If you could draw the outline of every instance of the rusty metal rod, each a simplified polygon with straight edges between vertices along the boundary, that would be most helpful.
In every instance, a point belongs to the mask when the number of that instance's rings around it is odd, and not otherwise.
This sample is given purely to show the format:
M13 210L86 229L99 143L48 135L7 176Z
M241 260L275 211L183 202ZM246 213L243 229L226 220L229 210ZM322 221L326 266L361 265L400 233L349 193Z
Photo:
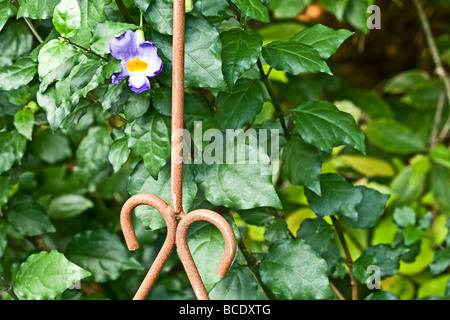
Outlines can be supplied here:
M175 214L182 212L182 186L183 166L182 161L173 161L182 159L183 155L183 147L182 149L183 138L182 134L179 134L183 127L184 97L184 70L185 48L185 0L174 0L173 9L173 36L172 69L172 148L171 179L171 204Z

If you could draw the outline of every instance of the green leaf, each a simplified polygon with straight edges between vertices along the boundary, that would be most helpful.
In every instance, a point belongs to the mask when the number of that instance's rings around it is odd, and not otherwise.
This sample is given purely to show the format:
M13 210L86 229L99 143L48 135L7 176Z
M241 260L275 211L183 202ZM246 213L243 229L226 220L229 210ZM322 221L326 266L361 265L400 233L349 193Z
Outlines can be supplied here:
M296 75L308 72L323 72L332 75L331 71L325 61L321 57L318 51L311 46L293 41L282 42L280 41L276 41L270 43L263 47L262 52L264 58L271 67L279 71L284 71Z
M320 196L306 188L305 193L309 204L314 213L320 217L336 215L342 215L354 220L358 220L358 213L357 209L360 204L363 197L361 190L355 187L350 183L345 180L345 178L335 174L322 174L320 181L322 195Z
M313 146L303 141L298 135L294 135L288 142L283 152L282 160L283 164L281 168L283 174L287 177L291 184L306 187L318 195L321 195L320 182L320 178L323 161L319 151Z
M406 246L409 246L417 242L422 239L423 235L423 231L419 226L409 225L408 225L404 228L403 233L404 241Z
M111 0L97 0L93 1L89 0L77 0L80 8L81 14L81 24L80 29L73 39L73 43L74 42L81 46L88 47L90 43L91 35L91 31L96 24L107 21L107 17L105 13L105 6L111 3Z
M11 183L9 179L5 177L0 175L0 209L8 202L11 190Z
M320 0L321 5L323 6L325 10L334 15L338 20L342 21L344 17L344 13L346 8L349 1L350 0Z
M221 278L215 272L224 253L225 242L221 233L213 224L203 221L194 224L189 230L188 237L188 241L189 247L197 268L204 284L207 292L211 291L211 290ZM230 219L227 219L233 228L234 233L238 234L239 232ZM236 241L239 241L238 236Z
M163 34L172 35L173 31L173 11L172 4L164 0L151 0L150 4L144 14L144 18L153 29Z
M264 236L264 240L266 244L270 246L273 242L277 241L278 239L289 238L289 232L287 224L285 220L283 219L275 219L268 224L265 229Z
M55 8L62 0L25 0L20 2L20 7L17 14L17 19L23 17L27 17L33 19L39 19L37 20L46 19L52 17Z
M26 85L32 81L38 70L37 64L29 55L24 55L19 58L13 65L0 69L0 90L14 90L22 87Z
M426 71L420 70L409 70L399 74L395 76L386 83L383 88L383 92L389 94L403 94L416 89L425 87L429 85L430 81L430 77Z
M369 294L364 300L400 300L400 297L399 297L395 294L389 291L382 290L378 290L374 292Z
M272 292L278 295L283 299L296 300L331 299L333 294L329 286L328 278L326 274L327 270L327 263L311 246L301 239L281 239L270 246L266 256L260 265L261 280Z
M124 104L124 113L128 122L131 122L141 117L146 113L149 108L152 97L152 91L146 91L140 94L132 94Z
M91 275L90 273L71 262L61 253L55 250L48 252L43 251L39 253L31 255L24 263L22 263L17 274L14 289L17 294L29 300L36 300L51 299L59 295L78 281Z
M22 195L15 197L8 203L7 218L8 222L18 231L23 235L28 236L35 236L42 235L46 233L55 232L56 230L43 207L37 203L29 196Z
M126 138L123 138L116 140L112 143L109 154L108 158L110 162L113 167L114 172L118 172L123 165L128 159L130 154L130 150L128 146L128 143Z
M262 39L257 33L251 30L245 30L238 28L234 28L220 33L220 37L222 44L222 68L224 76L230 90L232 90L237 79L246 71L253 67L260 55L262 47Z
M278 19L287 19L296 17L299 13L303 11L313 0L272 0L269 5L269 7L273 12L274 17Z
M374 145L384 151L397 154L411 154L426 151L426 145L419 135L411 129L393 119L377 119L370 122L366 128L365 134Z
M349 0L348 5L344 14L344 19L348 22L354 27L365 34L369 34L369 30L367 26L367 22L370 16L367 12L368 7L374 3L374 0Z
M43 45L43 46L39 52L38 59L39 64L38 67L39 78L42 79L46 75L55 69L55 66L58 66L65 62L68 54L69 48L67 44L60 41L61 40L53 39Z
M8 2L2 2L4 3L0 3L0 31L2 30L4 26L7 22L12 12L11 8L11 4Z
M270 161L268 157L257 145L257 139L250 135L244 143L238 141L233 146L229 137L223 138L222 134L218 129L214 136L216 140L208 145L203 152L203 163L195 166L195 178L199 187L203 192L210 203L217 206L224 206L240 210L267 206L272 207L281 208L281 203L275 190L271 180L271 176L267 175L268 165ZM237 156L239 160L230 159L231 154ZM235 149L239 147L243 148L237 154ZM212 153L216 154L212 158ZM222 140L230 140L226 142ZM253 161L250 157L254 157Z
M151 111L144 116L127 125L125 131L129 146L135 155L143 157L145 166L151 175L156 178L161 168L166 164L170 157L171 153L171 135L170 130L171 124L169 118L161 115L155 111Z
M241 79L236 82L236 84L231 92L220 92L216 99L216 112L214 116L216 125L219 130L234 129L239 129L247 125L252 124L261 110L264 102L264 91L261 82L257 80Z
M324 101L310 101L292 110L295 127L305 141L310 144L327 153L331 153L333 148L344 144L349 145L365 154L365 141L364 134L358 130L354 119L350 114L340 111L331 103Z
M450 251L448 250L440 250L435 253L432 263L430 265L430 275L434 276L438 275L442 273L449 267L450 263Z
M355 262L353 267L353 271L356 279L362 284L366 283L370 275L367 271L367 268L372 265L379 267L381 280L385 279L392 276L396 274L399 268L400 264L400 260L403 250L402 248L392 249L390 245L384 244L378 244L380 245L372 246L368 247L363 253Z
M399 207L396 207L394 211L393 216L395 223L400 227L406 227L409 225L415 225L416 223L416 214L414 210L411 207L407 206L403 206Z
M154 179L149 173L141 161L135 168L132 174L131 174L128 186L128 192L132 195L143 193L148 193L153 194L159 197L167 203L170 203L171 197L170 177L171 175L170 166L165 166L159 173L157 179ZM193 176L192 167L184 164L183 169L183 191L182 195L183 207L186 212L190 211L194 204L194 200L197 193L197 186ZM161 214L155 209L149 206L138 206L135 210L136 215L145 228L148 228L154 230L165 227L165 222Z
M236 264L234 264L229 271L226 277L220 280L209 293L210 300L258 300L258 283L248 267L243 266Z
M296 42L311 46L315 48L319 53L322 59L326 60L332 56L346 39L355 33L348 30L343 29L339 30L335 30L320 24L314 26L303 30L298 33L292 37L289 41L292 42Z
M107 54L110 52L109 43L113 37L117 37L126 32L124 31L137 29L136 25L124 23L108 21L106 22L96 24L92 30L92 37L90 41L91 48L95 53L102 54Z
M87 198L83 196L75 194L63 194L65 195L58 196L52 199L49 205L48 210L48 215L53 219L68 219L79 215L94 206L93 202Z
M431 173L432 181L432 188L433 194L436 200L439 205L443 210L450 211L450 198L448 195L448 191L450 187L450 169L444 167L440 165L434 165L432 169L432 175Z
M32 140L32 136L34 123L34 113L29 109L22 109L24 110L19 110L14 117L14 125L19 133L29 140L31 141Z
M270 19L268 11L266 7L262 4L261 0L232 0L233 2L243 13L251 18L267 23L270 22Z
M35 140L32 146L33 152L38 158L46 163L51 164L55 164L71 158L73 154L71 146L70 141L67 136L60 131L57 131L53 134L50 129L46 129L36 134Z
M384 214L386 205L390 197L389 195L383 194L373 189L362 186L355 187L360 190L362 194L362 199L360 203L357 208L358 215L356 219L352 219L344 216L343 219L350 227L362 229L371 228L375 227L383 214Z
M71 38L77 33L81 26L81 15L80 8L77 1L69 0L61 0L61 2L55 7L53 15L53 25L60 35L66 38Z
M97 230L89 230L76 234L68 244L65 253L68 259L79 265L85 269L91 272L93 276L93 280L101 283L116 280L124 271L131 270L144 270L138 261L130 257L130 253L120 240L119 236L103 229Z
M267 207L263 207L261 208L257 208L245 210L240 210L238 211L239 215L247 224L259 226L265 226L271 223L275 218L271 208Z
M4 172L9 170L13 165L16 159L13 146L11 144L12 139L11 134L10 132L0 132L0 174Z

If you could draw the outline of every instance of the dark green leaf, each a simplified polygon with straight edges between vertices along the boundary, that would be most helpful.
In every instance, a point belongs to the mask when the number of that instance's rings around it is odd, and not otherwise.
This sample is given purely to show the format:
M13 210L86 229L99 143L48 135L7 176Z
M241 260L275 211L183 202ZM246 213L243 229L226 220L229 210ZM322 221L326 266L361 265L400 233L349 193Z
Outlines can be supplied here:
M262 47L262 39L257 33L251 30L243 30L239 28L234 28L220 33L220 36L222 44L222 68L224 76L229 88L231 90L239 77L246 71L253 67L260 55Z
M305 9L313 0L272 0L269 5L273 13L275 18L280 19L284 19L293 18Z
M10 169L11 168L15 161L15 155L13 146L11 144L11 133L7 132L0 132L0 174Z
M343 20L345 10L349 1L350 0L320 0L321 5L330 13L334 15L339 21Z
M128 159L130 154L130 150L128 146L128 143L126 138L120 138L122 139L115 140L111 146L108 158L110 162L113 167L114 172L118 172L123 165Z
M55 250L48 252L43 251L39 253L31 255L20 267L17 273L14 288L15 292L21 296L29 300L36 300L51 299L59 295L78 281L91 275L90 272L83 269L66 259L64 255Z
M163 34L172 35L173 29L172 31L173 23L173 9L171 4L164 0L151 0L150 4L144 14L145 19L153 29Z
M411 225L408 225L404 228L403 233L404 241L406 246L409 246L421 240L423 236L423 231L419 226L415 226L410 224Z
M283 219L275 219L266 226L264 234L264 240L266 244L270 246L272 243L280 239L287 238L289 238L289 232L287 224L285 220Z
M308 187L307 188L319 195L321 194L320 183L320 178L323 161L319 151L311 145L303 141L298 135L293 135L284 149L282 159L283 163L282 168L282 173L287 177L291 184Z
M247 125L252 124L261 110L264 102L264 92L261 82L257 80L241 79L240 78L230 93L224 92L220 92L216 100L216 106L217 110L214 117L218 130L235 129L239 129Z
M358 130L354 119L350 114L340 111L331 103L324 101L310 101L292 110L295 127L305 141L314 146L327 153L331 153L333 148L344 144L351 146L365 154L365 141L364 134Z
M42 206L38 204L29 196L19 196L12 199L8 204L7 217L8 222L23 235L32 236L43 235L43 234L56 231L45 210Z
M151 111L146 115L138 119L127 125L125 132L128 140L128 146L130 147L134 154L143 158L145 166L151 175L156 178L161 168L166 164L170 157L171 151L171 137L170 128L171 126L170 119L161 115L155 111Z
M214 287L209 294L209 297L213 300L258 300L258 284L255 278L251 272L247 267L234 264L231 268L226 277L220 280Z
M277 70L288 72L294 75L296 75L308 72L323 72L332 75L331 71L325 61L321 57L318 51L311 46L293 41L283 42L279 41L275 41L263 47L262 52L264 58L271 67Z
M49 164L54 164L71 158L73 154L69 139L61 131L57 131L53 133L48 129L37 134L34 145L32 145L34 153L38 158L45 162Z
M333 29L320 24L314 26L301 31L291 38L290 42L294 42L293 41L312 46L318 51L322 59L326 60L332 56L346 39L351 36L353 32L344 29L338 30Z
M130 257L130 253L122 243L118 236L103 229L97 230L87 230L74 236L67 246L65 253L68 259L79 265L92 273L94 280L98 282L105 282L117 279L125 270L144 270L138 261Z
M105 12L105 6L111 2L110 0L98 0L94 1L88 0L77 0L80 8L81 16L81 24L80 29L72 41L80 45L85 47L89 47L91 36L91 31L97 23L105 22L107 19Z
M268 11L266 7L264 6L260 0L232 0L243 13L248 16L252 18L266 23L270 22L270 19Z
M136 25L117 22L108 21L106 22L96 24L92 30L92 37L90 41L91 48L95 53L102 54L106 54L110 52L109 43L113 37L117 37L126 32L124 31L137 29Z
M314 213L321 217L335 215L342 215L350 218L354 220L358 220L358 213L357 209L360 204L363 197L362 191L345 180L345 178L335 174L325 174L321 176L320 182L322 194L323 195L319 196L313 192L306 189L305 192L309 204Z
M58 196L52 199L49 205L48 210L48 215L53 219L68 219L76 216L80 214L93 207L93 202L87 198L83 196L75 194L66 194L64 195Z
M440 250L435 253L432 263L430 265L430 273L433 277L442 273L449 267L450 263L450 251L448 250Z
M52 17L55 8L62 0L24 0L20 2L20 7L17 14L17 19L23 17L27 17L33 19L46 19Z
M298 300L311 299L331 299L333 294L329 286L328 278L326 274L327 270L327 263L315 250L302 239L281 239L271 245L264 260L260 264L261 281L274 293L278 295L283 299Z
M245 210L239 210L238 213L247 224L259 226L264 226L270 224L275 218L271 208L267 207L262 207L264 208L257 208Z
M450 198L448 195L448 190L450 190L450 169L444 167L440 165L434 165L432 171L432 190L435 198L441 208L448 211L450 210Z

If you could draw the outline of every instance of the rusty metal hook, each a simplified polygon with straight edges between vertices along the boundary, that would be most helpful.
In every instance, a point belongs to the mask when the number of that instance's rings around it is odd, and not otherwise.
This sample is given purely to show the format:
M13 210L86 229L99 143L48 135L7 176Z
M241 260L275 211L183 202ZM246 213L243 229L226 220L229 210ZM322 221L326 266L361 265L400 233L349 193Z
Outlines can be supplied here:
M183 150L179 146L183 141L183 135L175 139L176 133L183 129L184 95L184 56L185 34L185 0L174 0L173 13L174 11L172 70L172 146L171 169L171 201L170 205L157 196L149 194L138 194L128 199L122 207L120 218L122 230L129 250L136 250L139 246L132 223L132 212L138 205L147 205L151 206L161 213L167 225L167 235L164 243L156 258L135 295L134 300L145 300L175 247L179 248L178 253L198 300L205 300L209 298L188 246L187 236L190 226L197 221L206 221L211 223L219 229L225 239L225 251L216 272L219 276L224 277L231 265L236 254L236 240L232 228L222 216L212 210L199 209L186 214L182 207L182 186L183 164L174 159L181 159Z

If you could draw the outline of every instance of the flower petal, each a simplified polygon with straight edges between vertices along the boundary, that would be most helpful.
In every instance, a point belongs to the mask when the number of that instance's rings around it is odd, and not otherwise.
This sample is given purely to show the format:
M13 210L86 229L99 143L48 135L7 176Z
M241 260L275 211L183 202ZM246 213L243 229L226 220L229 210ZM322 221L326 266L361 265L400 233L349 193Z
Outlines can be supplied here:
M120 60L127 60L133 58L138 54L137 45L137 38L135 33L131 30L127 30L127 31L118 37L112 38L110 41L110 52L113 57Z
M150 89L150 83L148 79L145 75L141 74L130 74L129 81L129 85L130 89L138 94L142 92Z
M118 73L113 74L111 78L113 84L118 84L120 80L125 79L129 74L129 72L127 68L126 63L123 59L121 62L121 71Z
M161 59L158 55L158 49L154 43L150 41L144 41L138 45L138 54L142 61L148 62L148 67L144 74L149 77L153 77L159 74L163 67L163 63Z

